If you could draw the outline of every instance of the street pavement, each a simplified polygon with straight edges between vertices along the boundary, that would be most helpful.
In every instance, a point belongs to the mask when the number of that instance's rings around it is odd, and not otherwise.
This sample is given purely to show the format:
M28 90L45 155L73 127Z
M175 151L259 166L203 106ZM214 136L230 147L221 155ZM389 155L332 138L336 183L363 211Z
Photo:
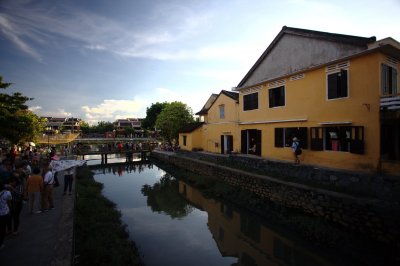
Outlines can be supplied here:
M19 233L16 235L12 235L7 236L4 242L5 246L0 252L0 266L56 266L71 265L72 260L73 242L73 222L74 212L75 182L73 184L73 191L72 195L63 195L64 180L64 176L61 171L58 175L60 186L54 189L54 201L55 209L47 212L36 214L29 214L29 207L28 203L24 204L20 219Z

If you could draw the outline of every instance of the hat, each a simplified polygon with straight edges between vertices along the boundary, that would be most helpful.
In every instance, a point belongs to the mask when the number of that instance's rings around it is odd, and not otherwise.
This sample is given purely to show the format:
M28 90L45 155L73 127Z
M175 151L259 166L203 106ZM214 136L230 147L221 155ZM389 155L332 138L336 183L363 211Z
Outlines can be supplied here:
M291 140L296 141L298 141L298 139L299 138L295 137Z

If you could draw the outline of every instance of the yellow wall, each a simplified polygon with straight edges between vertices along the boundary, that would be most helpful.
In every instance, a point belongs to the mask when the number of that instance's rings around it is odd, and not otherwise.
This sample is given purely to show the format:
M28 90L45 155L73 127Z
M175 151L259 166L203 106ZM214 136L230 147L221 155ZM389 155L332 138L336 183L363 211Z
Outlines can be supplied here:
M179 144L181 149L184 150L191 151L194 149L198 149L202 148L202 142L203 132L202 134L203 129L201 128L202 127L198 128L192 132L188 133L179 133ZM184 136L186 136L186 145L184 145Z
M233 135L233 151L239 151L240 137L238 130L238 105L235 100L221 93L214 103L208 111L207 119L207 123L203 127L204 130L202 147L206 151L220 153L221 151L221 135ZM219 106L225 105L225 118L220 118L220 111Z
M320 122L327 122L352 121L351 126L364 126L364 132L365 154L360 155L347 152L327 151L318 151L304 150L300 160L305 163L337 168L357 170L370 170L377 169L378 165L380 152L379 148L380 132L379 114L380 66L382 58L381 54L375 53L352 59L348 68L349 92L348 98L344 98L332 100L327 100L327 75L325 67L306 72L304 78L292 81L289 77L285 79L285 107L268 108L268 83L259 87L259 110L243 111L243 94L240 95L239 118L241 122L265 122L260 124L240 125L240 130L249 129L257 129L262 130L262 157L287 160L292 160L293 156L289 148L274 148L274 131L276 127L282 128L289 127L308 127L308 142L310 147L310 127L321 127ZM305 119L301 122L284 122L272 123L272 121L292 120Z

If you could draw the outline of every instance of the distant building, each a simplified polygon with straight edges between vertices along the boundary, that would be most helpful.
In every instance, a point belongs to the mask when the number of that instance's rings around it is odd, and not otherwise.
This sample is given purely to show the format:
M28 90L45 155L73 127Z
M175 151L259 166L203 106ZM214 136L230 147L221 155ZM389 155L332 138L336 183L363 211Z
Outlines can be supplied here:
M141 136L143 135L143 131L141 127L141 124L143 119L137 118L127 118L125 119L119 119L115 122L116 134L117 136L121 136L121 135L125 136L128 134L140 135Z
M49 117L41 117L47 120L46 129L45 128L46 133L51 133L60 132L67 118Z
M55 133L79 133L80 131L80 124L82 120L79 118L70 118L50 117L41 117L46 119L47 120L46 129L45 128L46 133L54 134Z
M65 132L75 133L79 133L81 132L80 127L81 121L83 121L79 118L75 118L71 117L72 118L67 118L67 119L64 123L63 127Z

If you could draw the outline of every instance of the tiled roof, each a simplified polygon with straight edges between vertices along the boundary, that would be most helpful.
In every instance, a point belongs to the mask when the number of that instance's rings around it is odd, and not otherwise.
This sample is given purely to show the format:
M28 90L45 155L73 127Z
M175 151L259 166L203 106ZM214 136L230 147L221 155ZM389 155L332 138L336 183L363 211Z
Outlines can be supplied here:
M192 132L203 125L205 123L201 122L193 122L195 123L190 123L183 127L179 132L180 133L190 133Z

